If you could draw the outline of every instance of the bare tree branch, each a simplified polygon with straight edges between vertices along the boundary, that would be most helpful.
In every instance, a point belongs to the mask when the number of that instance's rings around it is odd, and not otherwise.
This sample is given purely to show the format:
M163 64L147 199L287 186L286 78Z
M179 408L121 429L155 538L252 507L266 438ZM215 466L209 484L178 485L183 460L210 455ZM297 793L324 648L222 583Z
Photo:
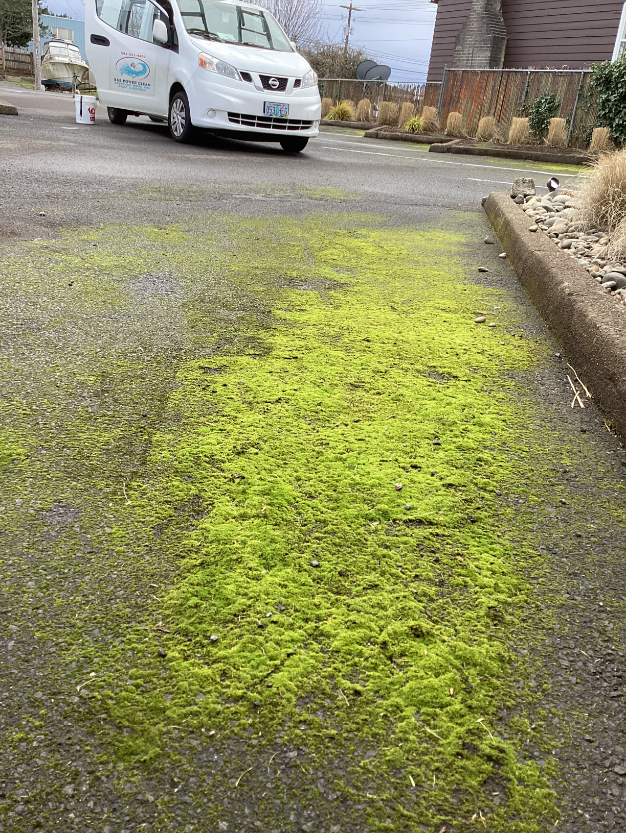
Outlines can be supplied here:
M326 34L323 22L323 6L321 0L257 0L257 4L268 10L277 19L288 35L290 39L299 45L326 40Z

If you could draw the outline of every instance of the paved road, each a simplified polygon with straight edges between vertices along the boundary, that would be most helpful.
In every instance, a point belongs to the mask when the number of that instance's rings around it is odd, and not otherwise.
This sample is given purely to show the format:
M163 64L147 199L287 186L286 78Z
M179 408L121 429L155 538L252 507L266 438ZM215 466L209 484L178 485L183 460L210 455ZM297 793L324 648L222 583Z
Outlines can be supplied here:
M167 127L151 123L147 118L131 119L123 129L109 124L104 109L99 107L96 127L75 125L72 102L68 94L36 93L1 84L0 93L6 100L17 105L21 114L17 119L3 118L0 171L10 190L2 195L4 204L10 200L8 212L0 218L5 233L18 233L32 222L31 206L59 201L59 182L63 183L65 196L75 201L75 209L62 200L62 223L89 219L89 207L79 200L144 182L200 186L227 185L230 190L237 184L282 186L333 187L375 201L437 213L451 209L474 210L483 194L509 186L515 176L525 175L536 176L538 184L548 180L551 168L477 159L444 159L427 153L425 148L360 138L344 131L322 132L300 157L287 157L278 146L231 142L202 137L196 145L181 146L169 141ZM52 222L51 218L35 222L45 229ZM575 178L561 173L563 181Z
M0 97L18 105L20 117L0 117L0 472L3 593L0 600L0 831L237 831L364 833L387 830L601 833L626 830L625 626L624 453L593 405L573 410L565 363L496 247L481 242L490 229L480 208L480 197L524 174L546 181L550 167L481 159L443 159L415 146L365 140L347 131L325 131L299 156L286 156L278 147L203 138L186 147L170 141L165 127L141 118L115 128L100 112L96 126L76 126L69 95L25 91L0 82ZM454 433L446 408L456 408L464 457L456 461L455 478L495 457L508 476L507 489L471 477L461 500L474 501L462 524L478 524L470 536L475 585L498 595L478 616L451 588L466 581L463 549L449 553L416 517L405 522L413 540L389 525L380 547L424 539L415 576L432 568L433 586L425 584L427 630L466 647L461 684L447 683L445 697L475 697L494 721L488 728L475 710L466 734L452 735L446 722L425 725L417 746L399 717L388 724L389 742L353 719L368 697L357 676L310 716L315 691L296 701L304 726L277 726L259 693L259 714L232 728L213 714L197 717L213 692L194 689L192 706L179 707L194 685L187 663L201 660L211 643L193 641L203 622L188 613L224 588L222 574L193 574L179 592L180 558L213 533L191 485L216 462L228 473L227 496L249 477L246 441L237 441L222 461L222 448L198 446L176 458L176 441L207 412L225 434L238 417L227 398L215 411L211 398L245 385L247 409L258 383L260 413L272 412L278 440L300 394L309 408L335 408L333 386L316 377L315 361L296 377L297 342L281 347L294 369L275 366L268 347L281 315L291 323L311 315L321 369L342 383L329 358L345 347L347 399L381 394L375 381L393 365L397 404L380 425L380 437L397 426L397 453L406 455L406 434L431 419L436 437ZM392 616L380 648L393 680L408 671L391 650L397 619L388 600L408 594L409 550L393 561L394 591L379 613ZM511 645L510 680L497 679L496 654L469 680L485 614L494 644ZM481 387L447 398L445 384L482 377L498 401L511 388L516 423L488 401ZM440 397L441 415L411 404L399 419L409 376ZM377 300L369 314L354 291L352 313L367 337L344 318L338 296L353 279ZM501 327L476 337L461 323L485 306ZM404 286L405 245L419 253L410 266L429 290ZM516 558L519 576L496 564L500 535ZM525 610L507 609L506 587L517 595L525 582ZM146 701L173 677L180 687L152 706ZM371 366L368 352L382 332L391 343ZM343 427L375 420L381 398ZM216 554L242 536L243 517L235 535L211 546ZM416 463L393 474L408 483L421 469ZM353 621L365 628L369 588ZM435 492L448 508L456 481ZM299 304L280 295L284 288L303 290ZM340 420L320 430L332 446ZM450 341L428 326L441 315ZM352 354L366 380L350 376ZM218 377L229 362L242 377ZM256 360L266 361L267 375L257 379ZM371 709L383 721L382 694ZM231 670L226 666L218 682L227 688ZM368 536L385 527L373 516ZM426 493L440 473L427 471ZM176 485L160 480L176 468ZM500 644L496 633L516 624ZM237 574L236 558L222 572ZM308 298L317 290L324 310ZM290 461L275 457L281 473Z

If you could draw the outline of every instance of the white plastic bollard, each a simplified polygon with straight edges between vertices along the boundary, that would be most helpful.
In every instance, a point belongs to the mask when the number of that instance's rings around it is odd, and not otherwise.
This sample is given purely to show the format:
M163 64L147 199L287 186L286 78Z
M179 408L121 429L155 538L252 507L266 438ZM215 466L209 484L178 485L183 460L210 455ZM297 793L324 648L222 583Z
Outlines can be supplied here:
M94 96L89 96L78 94L75 95L76 114L76 123L81 124L95 124L96 100Z

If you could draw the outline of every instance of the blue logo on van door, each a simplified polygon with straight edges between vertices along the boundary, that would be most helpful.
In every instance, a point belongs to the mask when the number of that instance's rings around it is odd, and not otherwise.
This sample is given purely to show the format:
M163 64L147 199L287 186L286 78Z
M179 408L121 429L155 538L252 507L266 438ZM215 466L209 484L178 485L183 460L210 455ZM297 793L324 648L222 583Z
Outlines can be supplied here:
M119 75L136 81L138 80L147 78L150 73L150 69L146 62L137 58L123 58L116 63L116 65Z

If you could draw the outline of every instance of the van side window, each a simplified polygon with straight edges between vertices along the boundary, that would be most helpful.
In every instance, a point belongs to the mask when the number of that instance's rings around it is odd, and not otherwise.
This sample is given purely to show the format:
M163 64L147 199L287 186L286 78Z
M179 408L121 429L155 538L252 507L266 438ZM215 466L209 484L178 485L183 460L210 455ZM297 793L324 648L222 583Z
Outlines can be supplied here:
M149 0L97 0L96 5L97 14L104 22L121 32L135 38L153 43L153 36L152 32L154 20L160 17L169 27L169 18Z

